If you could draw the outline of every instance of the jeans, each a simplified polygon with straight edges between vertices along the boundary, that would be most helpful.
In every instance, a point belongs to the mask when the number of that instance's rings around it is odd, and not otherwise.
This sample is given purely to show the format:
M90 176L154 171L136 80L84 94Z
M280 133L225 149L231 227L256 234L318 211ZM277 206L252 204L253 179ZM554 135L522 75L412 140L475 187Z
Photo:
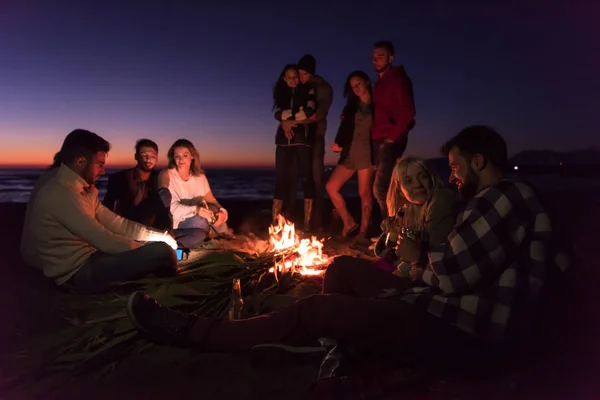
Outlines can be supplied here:
M174 250L164 242L150 242L139 248L115 254L109 254L98 251L91 256L69 281L78 294L91 294L105 292L111 283L137 279L154 272L166 272L175 270L177 261Z
M386 203L386 199L393 171L398 159L402 156L406 148L407 143L406 139L401 142L372 142L373 159L376 167L376 171L373 188L374 196L379 205L382 219L389 216Z
M291 197L291 191L295 193L297 186L297 180L298 172L302 180L303 191L305 199L312 199L314 195L314 187L311 166L312 149L308 146L300 145L292 146L277 146L276 151L276 173L275 194L274 198L284 201L283 209L285 214L290 212L293 207L293 203L295 196Z
M199 215L195 215L179 223L178 228L173 230L173 234L177 242L179 247L191 249L202 243L208 235L211 227L207 220ZM161 200L164 207L168 210L170 207L172 196L168 189L163 188L158 191ZM228 227L226 223L222 224L217 226L213 226L213 229L218 233L228 233ZM171 225L169 229L173 228L171 223Z
M340 256L328 268L324 279L323 294L302 298L283 310L246 319L232 321L209 318L198 318L190 330L190 340L206 351L247 351L256 345L270 343L305 344L320 337L331 338L360 352L375 349L385 349L385 353L416 354L422 358L439 359L440 355L471 346L474 341L471 337L459 331L432 315L400 300L380 299L373 298L384 290L392 288L404 290L412 284L410 280L397 277L373 266L369 261L347 256ZM463 352L457 351L459 357L465 356Z
M207 236L210 230L210 226L207 220L199 215L194 215L196 216L190 217L179 223L178 228L173 230L174 235L180 247L185 248L194 248L203 242Z

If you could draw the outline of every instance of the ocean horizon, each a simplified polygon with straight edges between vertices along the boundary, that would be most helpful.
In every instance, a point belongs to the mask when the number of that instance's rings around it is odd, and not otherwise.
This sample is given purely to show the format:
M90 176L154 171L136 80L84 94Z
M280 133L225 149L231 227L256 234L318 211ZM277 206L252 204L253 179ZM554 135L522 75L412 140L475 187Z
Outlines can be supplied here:
M275 179L275 169L267 167L259 168L212 168L205 171L212 191L217 199L256 200L269 200L273 198ZM46 168L0 168L0 202L9 202L26 203L37 180L44 172ZM570 190L586 188L595 189L600 189L600 178L581 177L539 173L537 174L519 174L520 178L529 183L539 190ZM341 192L345 198L358 198L358 187L356 175L344 185ZM100 199L104 198L109 175L121 169L106 169L106 174L97 181ZM444 180L448 180L449 172L447 165L431 165ZM325 179L327 180L333 168L325 167ZM297 198L302 198L302 191L299 179Z
M212 191L217 199L262 200L273 199L275 180L275 169L271 167L257 167L255 168L210 168L205 170ZM0 168L0 202L11 202L26 203L37 179L43 174L46 168ZM109 175L122 169L111 168L106 170L106 174L98 179L97 184L100 199L103 199L106 192ZM358 188L355 176L343 188L342 193L348 197L358 197ZM298 181L298 198L302 197L301 185ZM331 167L326 167L325 172L327 179L331 171Z

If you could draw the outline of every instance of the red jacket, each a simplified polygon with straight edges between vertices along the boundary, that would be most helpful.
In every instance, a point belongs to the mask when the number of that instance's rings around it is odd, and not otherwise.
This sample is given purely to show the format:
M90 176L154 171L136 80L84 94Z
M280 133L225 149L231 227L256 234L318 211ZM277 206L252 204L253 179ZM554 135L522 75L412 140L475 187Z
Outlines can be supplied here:
M372 139L376 141L382 141L388 139L394 141L400 141L405 140L409 131L414 125L415 109L412 82L406 73L403 67L393 67L381 77L376 82L373 89L373 94L374 116L372 126Z

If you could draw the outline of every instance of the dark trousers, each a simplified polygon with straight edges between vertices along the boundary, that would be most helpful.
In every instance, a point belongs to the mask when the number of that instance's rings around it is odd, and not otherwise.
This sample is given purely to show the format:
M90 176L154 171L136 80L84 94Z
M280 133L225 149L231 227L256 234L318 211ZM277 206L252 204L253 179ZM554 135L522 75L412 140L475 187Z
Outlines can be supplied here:
M121 253L109 254L98 251L91 256L69 281L75 291L80 294L92 294L106 291L111 283L128 281L140 278L150 273L175 271L177 262L174 250L164 242L151 242L139 248Z
M389 216L386 203L387 194L391 180L393 170L399 157L402 157L407 145L406 139L401 142L372 142L373 159L376 167L376 171L373 188L374 197L378 202L382 218Z
M383 345L388 349L396 344L402 348L406 348L408 343L413 349L417 342L427 337L426 331L444 332L436 327L442 322L436 318L400 300L380 299L373 298L385 289L394 288L402 290L408 288L411 284L410 280L400 278L372 266L369 261L343 256L335 259L328 269L324 279L323 294L310 296L299 300L289 307L283 310L247 319L230 321L201 318L194 324L190 333L190 339L207 351L241 351L248 350L255 345L267 343L282 343L293 344L304 343L322 337L332 338L341 343L347 343L356 349L365 349ZM450 335L443 334L447 339Z
M284 201L284 212L290 212L293 207L293 203L295 196L291 198L291 192L296 191L298 174L302 180L304 199L312 199L314 195L314 187L311 166L312 148L304 145L293 145L291 146L277 146L276 151L276 172L275 193L274 198Z

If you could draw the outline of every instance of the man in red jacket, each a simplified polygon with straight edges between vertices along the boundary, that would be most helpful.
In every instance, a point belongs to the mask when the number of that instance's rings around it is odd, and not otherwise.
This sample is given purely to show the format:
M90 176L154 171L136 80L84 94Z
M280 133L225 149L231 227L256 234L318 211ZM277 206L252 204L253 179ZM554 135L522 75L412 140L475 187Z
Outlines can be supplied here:
M379 77L373 88L374 118L372 124L372 142L373 160L376 166L376 172L373 189L380 208L382 218L394 214L397 210L387 210L386 197L392 174L397 159L403 155L407 145L408 132L414 127L415 108L412 83L403 66L393 67L392 62L394 58L394 48L392 43L388 41L381 41L374 44L373 59L373 66Z

